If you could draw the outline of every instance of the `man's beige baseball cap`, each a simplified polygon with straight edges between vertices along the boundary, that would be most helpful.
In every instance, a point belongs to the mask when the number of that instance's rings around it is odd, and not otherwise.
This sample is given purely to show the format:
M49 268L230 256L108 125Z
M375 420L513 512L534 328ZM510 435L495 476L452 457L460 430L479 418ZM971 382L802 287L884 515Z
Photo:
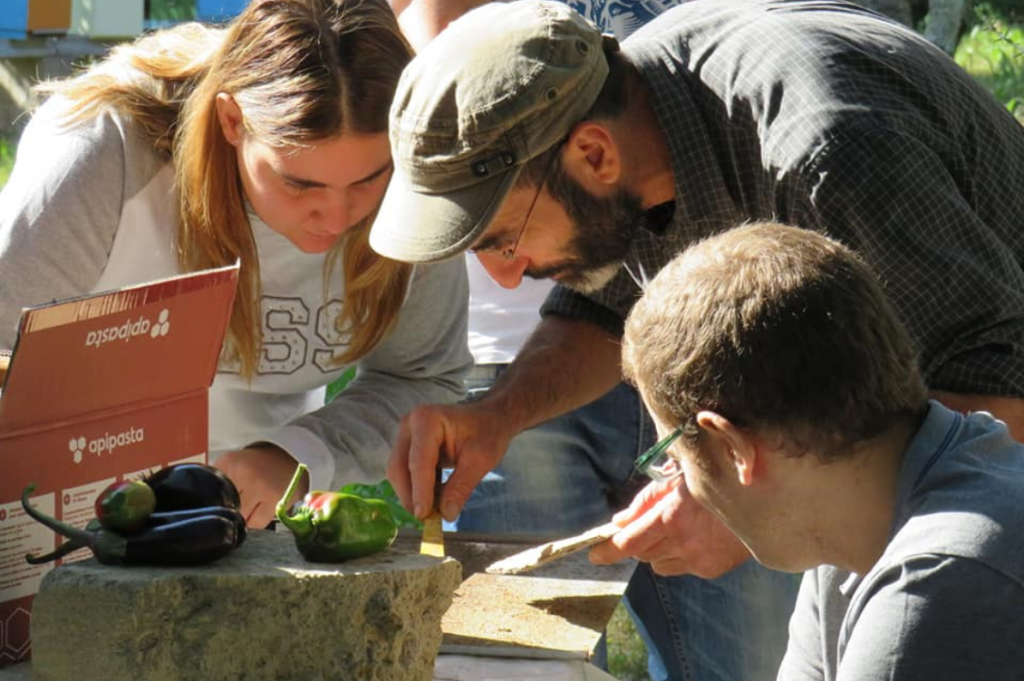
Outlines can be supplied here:
M471 247L487 227L513 185L523 165L563 139L593 105L609 72L602 48L602 36L595 26L560 2L521 0L507 3L494 2L475 9L449 25L404 69L390 113L390 138L395 170L370 234L370 246L381 255L405 262L430 262L452 257Z

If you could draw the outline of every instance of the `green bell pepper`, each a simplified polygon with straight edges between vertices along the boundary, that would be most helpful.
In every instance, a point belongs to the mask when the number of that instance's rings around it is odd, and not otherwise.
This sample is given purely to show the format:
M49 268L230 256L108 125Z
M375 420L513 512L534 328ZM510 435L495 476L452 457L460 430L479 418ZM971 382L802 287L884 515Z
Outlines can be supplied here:
M301 503L297 504L289 515L287 504L307 467L300 463L288 488L276 507L276 518L292 532L299 552L310 562L334 563L375 553L389 547L397 535L397 525L386 502L338 492L310 491Z

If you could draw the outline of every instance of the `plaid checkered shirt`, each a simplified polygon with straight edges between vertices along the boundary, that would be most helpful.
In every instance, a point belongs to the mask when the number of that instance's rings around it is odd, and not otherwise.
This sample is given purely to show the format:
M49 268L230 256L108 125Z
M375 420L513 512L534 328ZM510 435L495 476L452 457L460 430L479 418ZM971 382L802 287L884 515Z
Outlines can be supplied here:
M749 220L774 220L827 233L860 252L873 265L919 347L922 368L930 388L961 392L1024 397L1024 126L948 57L915 33L853 5L818 1L780 0L718 0L684 4L660 16L624 43L622 52L638 67L670 151L675 181L675 203L652 209L637 231L623 268L605 288L588 297L556 286L541 313L590 320L620 335L625 316L641 292L641 285L691 242Z

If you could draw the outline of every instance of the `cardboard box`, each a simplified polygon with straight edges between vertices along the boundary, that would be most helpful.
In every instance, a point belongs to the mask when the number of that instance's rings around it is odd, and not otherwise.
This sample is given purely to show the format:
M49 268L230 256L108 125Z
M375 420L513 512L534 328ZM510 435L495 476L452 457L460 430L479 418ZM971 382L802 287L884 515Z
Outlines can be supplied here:
M35 483L31 502L43 512L80 527L92 519L95 496L111 482L139 477L163 466L183 461L206 462L208 442L208 390L214 378L238 279L237 265L24 310L0 402L0 668L28 658L32 600L44 575L56 565L29 566L24 555L49 553L60 545L57 535L23 514L19 499L23 487ZM86 558L90 553L85 548L67 556L64 561Z

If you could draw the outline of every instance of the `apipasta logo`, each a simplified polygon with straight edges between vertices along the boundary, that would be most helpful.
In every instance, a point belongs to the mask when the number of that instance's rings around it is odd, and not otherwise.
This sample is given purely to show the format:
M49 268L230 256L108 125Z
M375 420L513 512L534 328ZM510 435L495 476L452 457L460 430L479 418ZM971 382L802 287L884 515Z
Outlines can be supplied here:
M111 434L106 432L100 437L88 440L82 436L69 440L69 450L72 454L73 461L77 464L82 463L85 451L96 456L110 455L119 448L144 442L145 438L144 428L131 427L123 432Z
M141 316L135 320L129 319L121 325L92 330L87 333L85 343L86 347L93 347L98 348L108 343L119 341L128 342L140 336L148 336L154 338L165 336L170 332L169 310L164 309L159 314L155 322Z

